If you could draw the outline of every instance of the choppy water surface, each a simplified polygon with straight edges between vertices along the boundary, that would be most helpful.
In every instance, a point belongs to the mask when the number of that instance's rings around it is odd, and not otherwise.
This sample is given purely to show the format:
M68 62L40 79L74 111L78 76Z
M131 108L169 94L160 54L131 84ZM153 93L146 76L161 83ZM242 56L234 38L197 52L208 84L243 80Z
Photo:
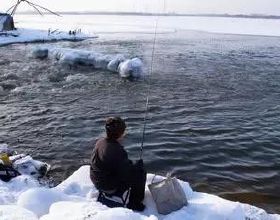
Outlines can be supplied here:
M214 193L230 199L246 202L260 206L271 212L279 212L280 196L279 177L280 163L280 71L280 38L250 36L222 35L188 31L178 31L158 35L155 54L154 71L151 77L151 95L144 158L148 171L160 174L171 172L190 183L197 190ZM36 158L52 164L52 174L57 181L62 180L80 166L88 163L92 149L88 145L90 141L102 135L104 118L111 115L120 115L126 119L128 126L128 135L124 143L131 157L135 159L138 157L143 122L145 103L148 85L147 80L131 82L122 80L115 74L83 68L72 69L61 67L53 61L40 61L29 57L30 50L34 45L12 45L0 48L0 83L4 89L0 97L0 142L4 142L15 147L19 152L30 153ZM147 72L151 61L153 34L127 34L101 35L99 39L94 39L81 42L62 42L50 44L54 46L89 49L104 53L123 53L129 56L138 56L144 60Z

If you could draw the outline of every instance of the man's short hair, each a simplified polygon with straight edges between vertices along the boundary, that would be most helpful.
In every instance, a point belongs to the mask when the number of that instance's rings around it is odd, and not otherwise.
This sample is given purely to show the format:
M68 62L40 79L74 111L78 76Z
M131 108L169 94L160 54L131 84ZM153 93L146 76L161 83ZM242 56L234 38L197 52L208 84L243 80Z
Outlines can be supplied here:
M124 120L119 117L110 117L106 119L105 129L106 129L107 138L116 140L117 139L123 135L126 128L126 125Z

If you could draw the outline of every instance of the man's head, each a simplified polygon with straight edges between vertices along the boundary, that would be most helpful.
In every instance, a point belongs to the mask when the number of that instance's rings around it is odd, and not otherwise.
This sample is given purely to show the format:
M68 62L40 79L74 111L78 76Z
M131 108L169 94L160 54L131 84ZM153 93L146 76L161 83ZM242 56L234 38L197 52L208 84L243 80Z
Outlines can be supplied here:
M111 139L116 140L122 137L124 133L126 128L126 124L125 124L124 120L119 117L108 117L110 118L106 119L105 129L106 129L107 138Z

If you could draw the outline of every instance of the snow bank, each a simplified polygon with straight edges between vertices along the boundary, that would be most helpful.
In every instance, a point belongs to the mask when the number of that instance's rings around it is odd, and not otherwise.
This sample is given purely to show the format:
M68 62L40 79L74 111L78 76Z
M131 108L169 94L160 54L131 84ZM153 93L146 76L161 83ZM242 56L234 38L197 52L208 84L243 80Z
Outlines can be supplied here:
M14 169L18 171L20 174L25 175L29 175L34 177L35 178L44 177L50 168L50 167L51 166L46 163L36 160L35 160L30 156L22 154L21 154L19 155L10 156L10 160L12 161L12 165Z
M18 30L2 32L3 33L5 33L0 36L0 46L2 46L15 43L19 43L40 42L52 41L65 40L71 40L73 41L84 40L90 37L81 33L77 33L76 35L70 35L68 34L70 33L57 31L53 33L49 33L49 32L45 30L25 29L16 29ZM93 37L95 36L90 36Z
M20 207L13 205L2 205L4 206L0 206L0 219L3 220L38 220L37 216L33 213L32 212Z
M49 212L49 209L52 204L61 201L67 200L67 196L64 194L53 189L43 188L32 188L21 194L19 197L17 204L22 207L34 213L38 216L41 216Z
M33 58L43 59L48 57L56 60L62 65L72 67L81 66L85 66L89 67L93 69L100 69L118 73L123 78L140 78L144 75L143 68L143 63L139 58L127 59L123 55L119 54L115 55L105 55L91 51L74 49L43 47L34 47L32 53Z
M11 181L7 183L0 180L0 208L1 206L1 205L14 204L18 201L18 198L21 194L29 189L34 188L36 188L40 186L39 182L33 178L29 176L25 175L21 175L11 180Z
M280 215L269 215L263 210L249 205L236 202L232 202L210 194L195 192L191 189L190 185L186 182L180 181L180 183L183 188L189 203L189 205L182 208L182 209L165 216L157 213L155 204L147 187L146 186L145 198L144 202L147 207L144 212L138 213L132 211L124 208L118 208L110 209L96 201L97 191L92 184L89 175L89 166L82 166L80 169L73 173L70 177L54 188L50 189L42 187L35 182L27 184L20 180L21 177L17 177L9 183L0 182L0 189L6 186L6 191L13 195L13 199L1 203L4 205L0 205L0 219L20 219L12 216L12 214L20 216L18 213L22 213L23 219L54 220L60 219L63 220L81 220L85 219L92 220L113 220L117 219L128 220L178 220L182 219L195 220L243 220L247 219L254 220L280 220ZM148 185L154 176L154 175L148 173L147 180ZM157 176L154 181L160 181L163 177ZM0 198L3 198L3 188L0 192ZM7 204L12 204L12 206L7 206ZM11 214L9 210L13 210ZM22 187L22 190L18 189Z

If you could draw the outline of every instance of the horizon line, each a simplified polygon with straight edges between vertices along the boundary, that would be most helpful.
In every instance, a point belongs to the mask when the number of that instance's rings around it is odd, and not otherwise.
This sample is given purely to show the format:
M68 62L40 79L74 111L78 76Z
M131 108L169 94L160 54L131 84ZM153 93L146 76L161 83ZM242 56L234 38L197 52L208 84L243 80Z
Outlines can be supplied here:
M280 15L262 14L255 13L249 14L240 14L220 13L179 13L173 12L163 13L143 12L127 12L107 11L57 11L56 13L63 15L130 15L151 16L178 16L209 17L221 17L252 18L275 19L280 19ZM20 11L16 13L18 14L27 15L38 14L34 11L28 11ZM45 13L47 15L51 13Z

